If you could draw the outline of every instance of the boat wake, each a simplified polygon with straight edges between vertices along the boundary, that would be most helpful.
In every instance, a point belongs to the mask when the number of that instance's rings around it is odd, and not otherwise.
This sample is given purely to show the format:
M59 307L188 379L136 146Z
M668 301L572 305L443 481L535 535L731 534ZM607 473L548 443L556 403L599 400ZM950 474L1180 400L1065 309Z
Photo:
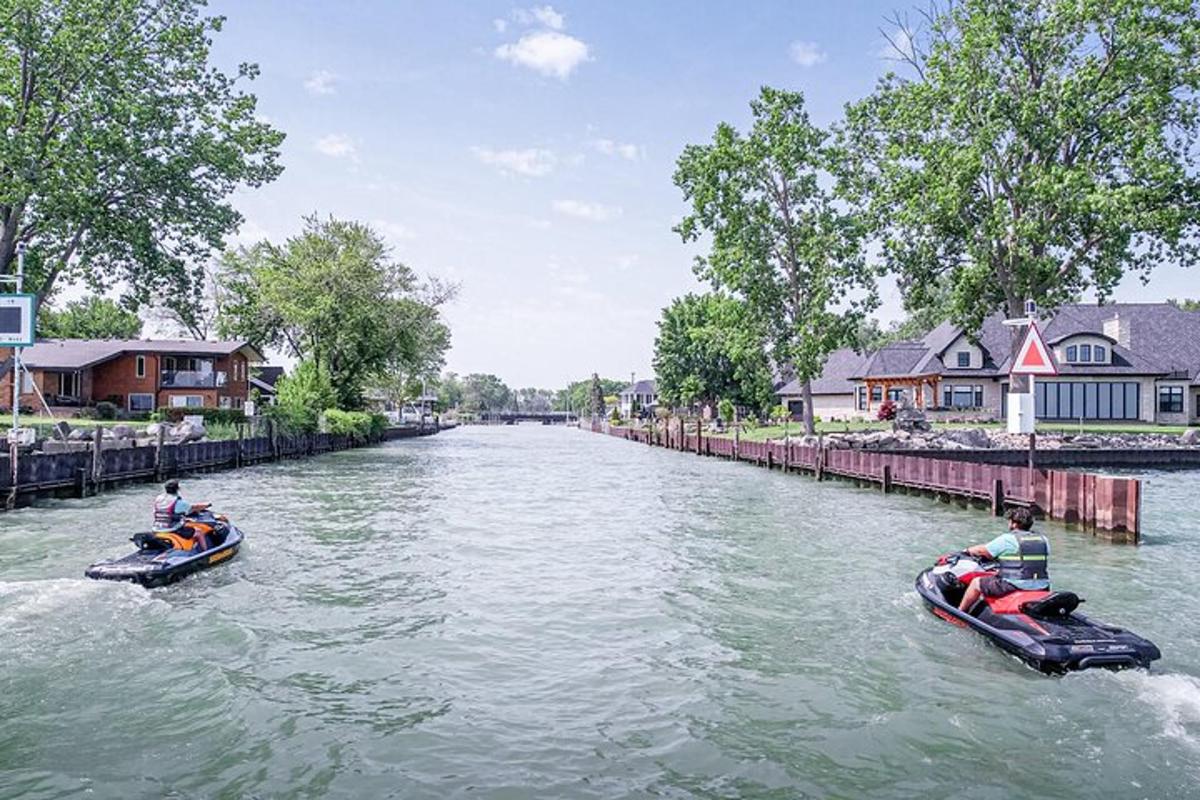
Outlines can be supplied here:
M1162 721L1164 736L1181 742L1200 752L1200 678L1180 673L1153 673L1137 670L1118 673L1113 677L1132 688L1138 699L1151 707Z

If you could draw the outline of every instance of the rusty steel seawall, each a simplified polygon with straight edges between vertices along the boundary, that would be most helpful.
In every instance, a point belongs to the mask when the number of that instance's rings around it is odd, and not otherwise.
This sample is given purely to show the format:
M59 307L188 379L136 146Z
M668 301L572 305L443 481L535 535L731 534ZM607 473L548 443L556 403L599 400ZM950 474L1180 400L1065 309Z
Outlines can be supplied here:
M981 462L882 451L834 449L778 441L745 442L687 432L681 424L668 426L664 432L594 423L591 431L650 445L753 463L761 466L815 474L818 479L833 476L879 485L885 493L900 489L987 504L995 515L1011 507L1024 506L1046 516L1119 541L1137 543L1140 537L1141 481L1135 478Z

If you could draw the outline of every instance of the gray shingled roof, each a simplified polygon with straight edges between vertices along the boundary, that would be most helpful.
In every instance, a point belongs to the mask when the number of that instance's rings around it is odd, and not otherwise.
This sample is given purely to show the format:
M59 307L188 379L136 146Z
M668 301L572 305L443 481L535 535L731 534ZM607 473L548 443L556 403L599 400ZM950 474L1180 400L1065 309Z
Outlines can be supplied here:
M812 391L814 395L852 394L855 388L852 379L861 369L867 357L849 348L842 348L831 353L826 362L822 375L812 381ZM802 392L801 383L797 380L793 379L777 390L777 395L800 396Z
M656 395L656 381L652 379L643 379L624 388L620 394L624 395L631 394L645 394Z
M244 341L147 340L92 340L64 339L60 340L41 340L31 347L22 349L21 360L26 367L42 369L82 369L114 358L124 353L157 353L209 357L229 355L243 348L249 348L252 360L262 360L261 353Z

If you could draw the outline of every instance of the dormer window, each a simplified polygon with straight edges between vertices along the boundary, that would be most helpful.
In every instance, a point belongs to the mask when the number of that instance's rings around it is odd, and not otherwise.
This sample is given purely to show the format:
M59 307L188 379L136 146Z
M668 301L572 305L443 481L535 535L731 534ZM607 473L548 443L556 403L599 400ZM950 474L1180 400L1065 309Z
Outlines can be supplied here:
M1073 345L1066 347L1066 360L1070 363L1078 363L1078 346Z
M1107 356L1106 347L1099 345L1095 345L1093 348L1093 357L1094 363L1107 363Z
M1079 360L1086 363L1092 361L1092 346L1089 344L1082 344L1079 348Z
M971 364L971 354L967 351L961 351L956 354L958 368L969 368Z
M1065 362L1072 364L1103 364L1108 363L1108 349L1104 345L1087 343L1088 344L1070 345L1065 348Z

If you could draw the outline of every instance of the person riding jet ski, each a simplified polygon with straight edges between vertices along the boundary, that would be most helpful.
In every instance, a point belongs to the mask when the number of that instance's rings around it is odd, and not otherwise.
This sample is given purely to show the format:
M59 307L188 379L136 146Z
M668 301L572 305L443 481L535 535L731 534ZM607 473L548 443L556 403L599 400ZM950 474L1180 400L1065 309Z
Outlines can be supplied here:
M178 480L172 479L165 484L163 493L155 497L153 523L155 532L172 532L188 539L195 539L197 552L209 549L209 542L205 533L189 525L185 516L207 510L211 504L206 502L190 503L179 496L180 485Z
M984 544L969 547L966 552L973 557L988 559L998 562L999 568L994 574L974 578L969 584L958 609L968 614L981 596L996 598L1005 596L1019 590L1049 590L1050 584L1048 572L1049 544L1045 536L1032 532L1033 516L1027 508L1014 508L1007 513L1009 531Z

